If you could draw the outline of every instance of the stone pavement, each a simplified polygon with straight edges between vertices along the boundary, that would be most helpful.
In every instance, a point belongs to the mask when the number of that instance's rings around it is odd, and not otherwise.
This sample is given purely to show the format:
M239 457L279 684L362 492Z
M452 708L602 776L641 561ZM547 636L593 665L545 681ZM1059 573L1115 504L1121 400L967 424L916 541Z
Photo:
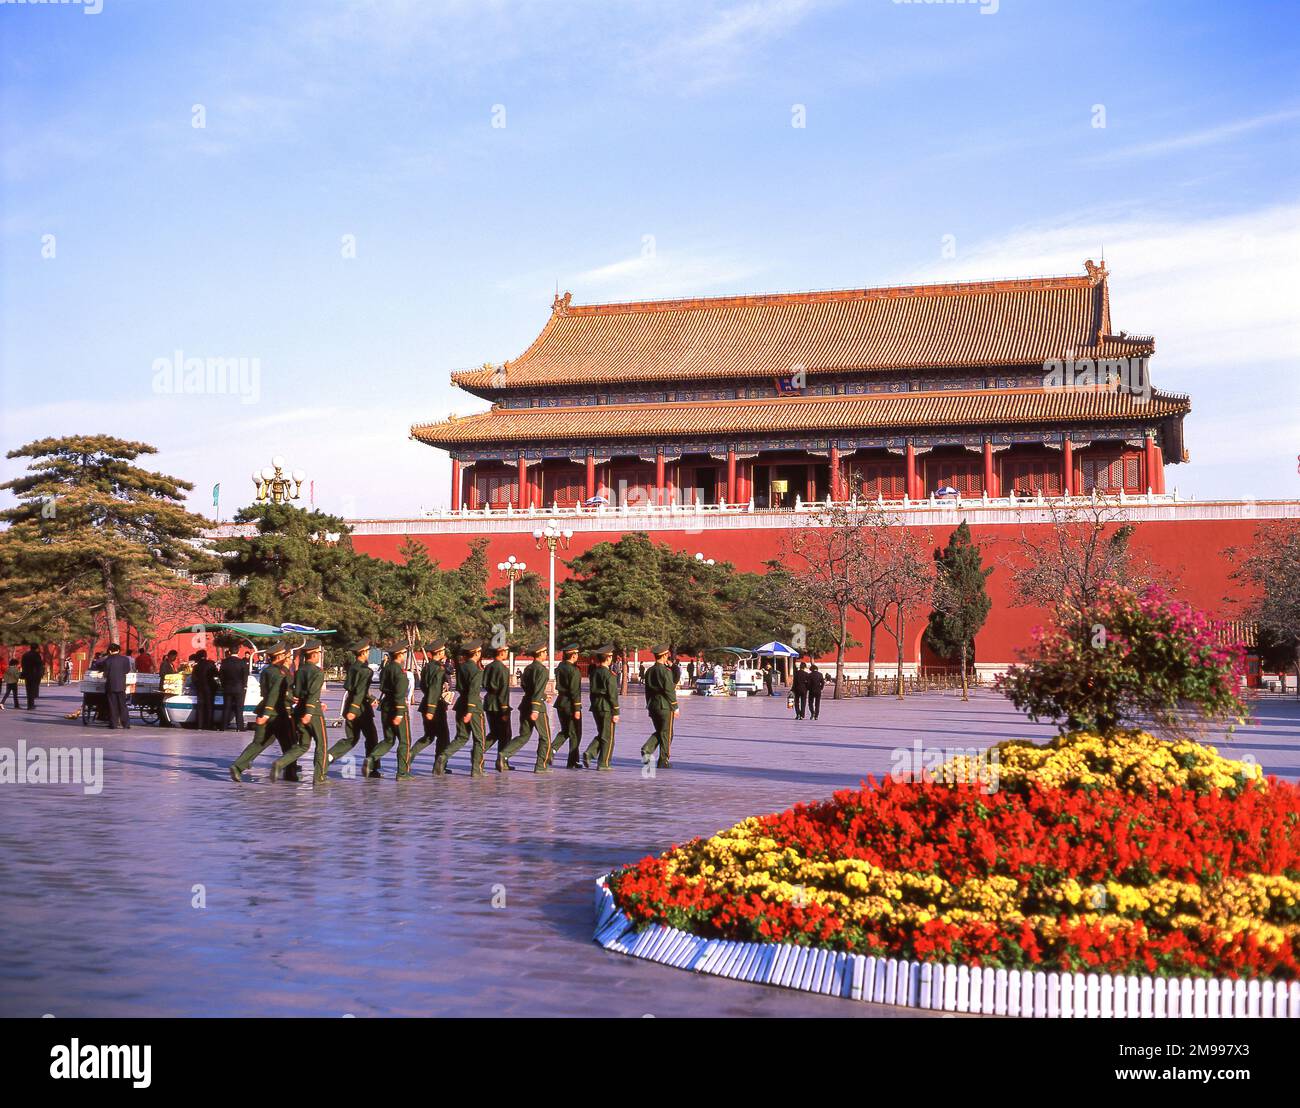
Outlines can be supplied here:
M80 702L71 692L48 692L36 712L0 712L0 747L101 746L104 760L104 790L87 796L80 785L9 784L0 795L0 1015L94 1016L640 1015L903 1015L911 1012L703 977L602 951L592 943L592 880L613 867L756 814L778 810L888 772L894 750L920 741L943 747L982 747L1003 736L1048 736L991 693L977 691L968 705L950 694L824 702L821 721L794 722L783 698L739 700L684 698L674 745L674 769L644 780L636 751L650 728L638 697L628 697L611 773L565 771L532 775L533 750L521 751L516 773L471 782L463 752L450 778L434 779L426 758L417 781L396 784L390 756L384 780L334 779L322 786L267 783L267 758L238 786L225 773L246 737L135 726L129 735L60 718ZM1294 701L1265 700L1256 709L1261 723L1231 744L1282 777L1300 778L1300 709Z

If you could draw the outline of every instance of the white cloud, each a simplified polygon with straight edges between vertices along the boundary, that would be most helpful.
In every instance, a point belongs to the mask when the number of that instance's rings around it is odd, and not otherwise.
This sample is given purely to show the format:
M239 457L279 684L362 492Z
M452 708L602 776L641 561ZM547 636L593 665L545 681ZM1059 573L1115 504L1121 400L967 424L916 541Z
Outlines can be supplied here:
M1285 123L1300 118L1300 109L1291 109L1265 114L1204 129L1171 138L1123 147L1097 156L1089 160L1095 162L1102 162L1167 154L1221 143L1251 132Z

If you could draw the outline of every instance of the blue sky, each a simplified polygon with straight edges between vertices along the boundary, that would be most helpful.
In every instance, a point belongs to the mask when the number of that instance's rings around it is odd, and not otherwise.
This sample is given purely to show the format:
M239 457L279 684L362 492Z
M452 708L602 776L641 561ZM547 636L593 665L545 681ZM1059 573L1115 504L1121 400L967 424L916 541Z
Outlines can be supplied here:
M103 431L158 444L158 467L195 481L194 507L208 510L212 483L222 482L225 517L251 497L248 473L278 451L315 478L317 505L355 517L411 515L448 501L446 456L406 440L409 424L484 406L448 385L449 370L518 355L544 325L557 281L577 302L1073 272L1105 248L1116 326L1157 335L1156 386L1192 394L1188 464L1170 473L1181 492L1199 497L1300 496L1300 307L1300 14L1293 3L999 1L995 4L725 0L684 3L475 3L102 0L102 7L0 3L0 441L6 449L39 435ZM235 396L159 392L156 363L180 356L258 359L256 385Z

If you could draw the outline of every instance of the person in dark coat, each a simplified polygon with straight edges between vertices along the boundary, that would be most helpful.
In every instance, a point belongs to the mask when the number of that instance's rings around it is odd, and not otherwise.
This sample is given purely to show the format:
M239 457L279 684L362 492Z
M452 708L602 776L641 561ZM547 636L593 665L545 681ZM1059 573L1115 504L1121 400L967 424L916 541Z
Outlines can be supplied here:
M192 724L196 729L207 730L213 729L214 701L217 688L217 666L208 659L206 650L202 649L195 652L191 677L196 703Z
M792 690L795 712L795 719L800 720L804 719L807 707L810 674L804 662L800 661L794 674L792 684Z
M826 683L826 675L813 663L809 674L808 695L808 713L814 721L819 718L820 705L823 689Z
M110 729L130 729L127 695L126 676L133 671L134 666L130 658L122 654L120 644L110 642L107 653L100 666L105 678L105 689Z
M44 660L36 646L32 643L21 659L20 670L25 683L28 710L33 710L39 695L40 682L45 670Z
M235 722L235 730L241 731L245 730L243 711L249 672L249 662L240 655L238 648L228 649L218 669L218 677L221 688L223 701L223 709L220 729L224 731L229 729L232 718Z

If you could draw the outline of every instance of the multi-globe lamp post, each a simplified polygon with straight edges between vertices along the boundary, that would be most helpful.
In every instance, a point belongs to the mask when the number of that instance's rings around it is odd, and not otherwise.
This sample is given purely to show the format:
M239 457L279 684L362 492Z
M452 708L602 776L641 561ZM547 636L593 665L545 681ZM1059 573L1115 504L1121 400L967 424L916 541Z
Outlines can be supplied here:
M556 663L555 657L555 554L557 547L568 549L573 533L572 529L561 529L554 520L548 520L544 528L533 530L533 536L538 550L545 544L549 551L548 645L548 667L553 678Z
M514 636L514 589L516 581L523 575L527 568L526 563L519 561L513 554L508 556L506 560L498 563L497 568L507 579L509 588L508 615L508 622L507 633L510 645L510 668L512 675L514 670L514 658L513 654Z
M251 474L251 478L257 490L256 501L260 504L271 503L280 504L289 502L300 498L302 486L307 476L301 469L294 470L289 474L285 474L284 469L286 462L283 457L277 455L272 460L271 465Z

